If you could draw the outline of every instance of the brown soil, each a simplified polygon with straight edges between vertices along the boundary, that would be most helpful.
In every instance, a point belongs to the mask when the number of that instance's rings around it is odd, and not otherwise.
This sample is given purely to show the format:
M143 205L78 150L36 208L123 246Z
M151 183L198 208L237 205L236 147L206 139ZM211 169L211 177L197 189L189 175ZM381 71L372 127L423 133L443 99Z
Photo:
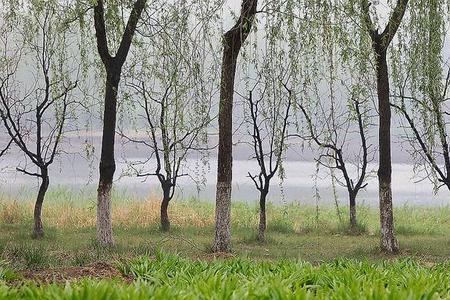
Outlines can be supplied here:
M94 263L86 266L78 267L52 268L35 270L27 270L19 271L21 279L20 281L32 280L38 283L63 283L67 281L72 281L85 278L100 279L118 279L128 283L132 282L132 278L123 276L123 274L113 266L107 263L99 262Z

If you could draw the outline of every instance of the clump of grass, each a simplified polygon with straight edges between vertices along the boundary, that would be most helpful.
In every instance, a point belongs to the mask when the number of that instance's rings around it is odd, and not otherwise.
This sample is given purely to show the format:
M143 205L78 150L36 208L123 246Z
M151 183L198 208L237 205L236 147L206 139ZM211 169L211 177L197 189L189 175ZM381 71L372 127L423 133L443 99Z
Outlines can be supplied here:
M9 201L1 204L0 207L1 211L0 216L0 220L5 224L17 224L22 222L24 214L22 210L24 208L18 204L17 201Z
M86 265L93 260L92 253L89 251L85 251L81 252L76 252L73 258L73 263L71 263L75 266L82 266Z
M48 263L48 258L46 249L42 247L34 246L24 246L21 251L21 255L22 255L25 262L26 267L32 269L38 267L43 267L47 265Z
M140 243L137 245L132 247L132 251L134 255L139 256L146 255L144 256L149 256L150 254L154 252L154 247L152 244L148 243Z
M49 262L49 258L47 254L47 248L40 246L36 246L32 244L28 245L24 243L20 243L16 244L6 245L2 254L3 257L22 264L27 268L33 269L34 268L47 266Z
M339 223L339 224L336 229L331 232L335 234L340 233L350 235L359 235L364 234L368 232L368 227L366 223L361 222L357 222L356 226L352 226L347 222L343 223Z
M291 220L288 216L284 216L281 218L273 219L268 225L268 229L275 232L281 233L285 233L285 234L294 232L294 223L292 219Z
M412 236L413 235L425 235L423 234L429 235L433 235L437 234L437 231L433 228L424 228L415 226L410 224L405 224L401 223L397 225L396 224L395 229L396 233L400 235Z
M265 244L270 242L273 240L270 236L270 232L266 232L268 231L266 230L265 240L263 241L259 240L258 237L258 228L256 227L248 228L240 227L238 233L240 237L240 242L244 244L253 245Z
M395 215L395 228L397 233L403 235L435 235L444 233L442 229L450 225L449 207L438 207L434 208L422 207L417 207L403 206L403 207L395 209L394 213Z
M0 282L3 281L12 281L17 279L20 277L16 272L11 269L8 263L4 260L0 260Z

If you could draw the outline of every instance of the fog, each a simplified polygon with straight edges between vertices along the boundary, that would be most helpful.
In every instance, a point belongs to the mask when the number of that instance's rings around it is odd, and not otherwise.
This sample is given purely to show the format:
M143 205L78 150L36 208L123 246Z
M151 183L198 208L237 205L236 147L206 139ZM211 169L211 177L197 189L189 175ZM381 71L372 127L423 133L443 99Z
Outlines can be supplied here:
M76 191L86 190L94 200L94 192L98 177L101 129L101 105L94 105L90 110L93 114L92 119L85 115L80 115L79 122L76 127L80 128L79 132L68 134L63 143L64 152L50 169L51 188L62 187ZM269 196L270 201L281 204L294 202L307 204L322 203L331 204L335 201L331 179L327 170L322 168L317 174L314 159L318 153L307 145L302 149L297 141L293 141L285 160L286 177L282 182L278 179L273 182ZM435 195L433 191L433 185L427 180L420 180L422 174L415 174L413 161L408 152L409 146L401 137L403 132L398 117L394 116L392 153L393 159L393 193L394 205L447 205L450 193L444 189ZM158 183L155 178L137 178L126 174L128 162L148 157L149 151L143 147L127 144L118 136L116 154L118 165L115 182L116 190L125 192L133 197L157 199L159 194ZM203 165L192 156L188 158L187 169L204 183L197 186L187 178L180 179L177 198L182 199L193 197L210 201L214 201L216 173L216 148L210 151L209 164ZM17 148L13 147L8 155L0 160L1 173L0 184L2 193L16 195L29 195L37 189L38 183L37 179L19 173L14 169L18 166L31 166ZM252 202L257 200L257 194L252 182L247 175L249 171L256 170L257 164L251 158L251 149L243 143L237 143L234 149L233 200ZM360 195L358 202L374 206L378 205L376 170L376 160L369 166L373 173L368 186ZM240 0L226 1L223 11L223 28L229 28L233 23L230 12L239 10ZM389 9L386 1L381 1L377 6L381 25L387 18ZM90 91L97 89L99 93L101 82L97 75L91 74L88 85ZM213 124L210 129L210 145L215 145L217 138L217 127ZM346 203L346 192L344 188L337 187L338 202ZM0 126L0 147L8 142L6 134ZM84 150L87 144L95 149L92 157L86 158ZM91 103L101 102L101 95L92 91ZM235 142L245 140L244 132L236 133ZM24 71L21 75L23 81L29 80L32 75ZM376 130L372 135L372 143L376 144ZM242 108L237 104L235 114L241 113ZM239 118L236 118L235 129L239 126ZM120 124L127 124L126 115ZM150 161L147 168L151 168L154 162ZM236 87L239 89L239 79ZM316 186L319 194L317 198ZM238 74L238 78L243 74Z

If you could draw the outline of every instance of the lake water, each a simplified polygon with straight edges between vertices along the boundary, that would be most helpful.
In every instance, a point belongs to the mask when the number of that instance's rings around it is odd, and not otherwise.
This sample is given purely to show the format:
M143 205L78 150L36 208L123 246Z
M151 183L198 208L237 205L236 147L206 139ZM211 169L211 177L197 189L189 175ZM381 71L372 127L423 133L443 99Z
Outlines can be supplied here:
M319 176L315 178L316 163L309 161L299 161L289 160L284 163L286 177L282 182L274 177L269 196L269 201L279 204L288 203L315 204L317 200L321 205L332 204L335 198L330 177L323 171L319 172ZM421 205L432 206L449 205L450 193L444 188L437 194L433 194L433 185L427 180L418 182L414 175L412 165L395 163L393 167L392 182L394 202L395 206L408 205ZM75 156L70 159L64 159L54 164L51 170L51 187L55 188L59 186L76 191L85 190L92 194L93 199L95 199L95 189L98 178L97 162L90 167L88 162ZM201 185L199 191L195 184L187 177L180 178L177 197L182 198L196 197L202 200L211 201L215 200L216 158L211 158L209 167L199 168L196 160L188 160L187 166L192 174L204 174L205 184ZM156 198L160 195L158 181L153 176L146 179L123 175L127 165L122 159L117 168L115 186L116 190L137 198ZM258 194L252 182L247 175L249 171L257 171L256 162L249 160L235 160L233 171L233 201L255 202L258 198ZM37 190L38 182L35 178L20 174L12 168L4 168L0 178L1 192L8 194L28 194ZM375 173L369 180L367 188L359 193L358 202L374 207L378 205L377 181ZM347 194L344 188L337 186L336 190L339 202L347 204ZM9 158L3 161L3 166L12 165L13 161ZM372 164L369 169L376 170L376 165ZM315 196L317 187L320 197Z

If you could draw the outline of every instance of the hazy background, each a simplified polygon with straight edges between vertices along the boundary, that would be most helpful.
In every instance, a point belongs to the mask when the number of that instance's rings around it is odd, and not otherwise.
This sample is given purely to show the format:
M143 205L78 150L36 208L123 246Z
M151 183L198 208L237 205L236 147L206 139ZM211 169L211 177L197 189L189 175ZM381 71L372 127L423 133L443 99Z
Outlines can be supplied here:
M63 149L66 153L59 157L50 170L51 189L60 188L86 193L95 200L95 189L98 179L98 168L100 148L101 129L99 119L101 109L98 107L92 111L97 120L92 121L93 128L66 136ZM327 170L323 168L316 174L315 152L306 147L302 152L298 145L293 145L286 155L284 165L287 177L282 181L275 179L268 197L270 201L281 204L295 202L306 204L316 203L331 204L335 200L332 182ZM414 176L412 160L406 150L407 146L400 137L403 132L399 125L398 119L394 116L393 129L393 172L392 177L394 205L449 205L450 193L444 189L434 195L432 184L427 180L420 181L420 176ZM115 189L133 197L157 199L159 194L158 181L154 178L143 179L125 175L127 167L126 161L146 158L149 154L147 149L133 145L125 144L118 136L116 149L117 169L115 179ZM203 184L197 186L186 178L180 179L177 198L195 197L202 200L215 201L216 162L217 149L210 151L209 163L205 165L192 156L188 161L187 168L199 180L204 179ZM16 172L15 167L19 164L24 167L27 159L14 147L8 155L0 160L0 192L7 195L31 195L37 189L38 183L37 179ZM250 148L243 144L237 144L234 149L233 190L233 201L255 202L259 197L252 182L247 176L248 171L257 171L257 164L251 158ZM358 202L377 207L378 203L376 172L376 161L369 166L373 172L366 189L360 193ZM229 10L238 11L241 2L237 0L232 0L227 3L223 18L224 28L232 26ZM337 185L336 191L339 202L347 203L346 190ZM386 18L387 6L385 1L377 6L382 24ZM95 150L93 156L86 160L85 154L86 140ZM217 141L217 130L211 127L211 146ZM1 126L0 147L6 144L7 138ZM242 136L235 136L235 142L241 140ZM376 135L372 141L376 145Z

